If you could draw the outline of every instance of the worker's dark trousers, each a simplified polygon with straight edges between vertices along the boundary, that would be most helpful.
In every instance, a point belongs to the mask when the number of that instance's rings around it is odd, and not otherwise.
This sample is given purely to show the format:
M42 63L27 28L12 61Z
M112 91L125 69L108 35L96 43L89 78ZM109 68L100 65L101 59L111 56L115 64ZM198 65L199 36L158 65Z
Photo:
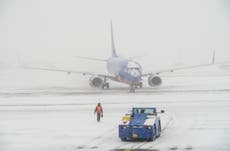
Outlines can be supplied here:
M100 122L101 114L102 113L97 113L97 122Z

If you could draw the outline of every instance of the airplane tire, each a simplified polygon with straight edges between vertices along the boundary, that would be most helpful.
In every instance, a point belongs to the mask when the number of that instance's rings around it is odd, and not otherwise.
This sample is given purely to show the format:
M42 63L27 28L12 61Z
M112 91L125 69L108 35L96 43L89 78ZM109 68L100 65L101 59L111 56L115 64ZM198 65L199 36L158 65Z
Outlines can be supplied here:
M135 85L130 85L129 93L130 92L131 93L135 93Z
M123 142L128 140L125 138L121 138L121 142L122 140Z
M109 86L109 83L106 83L102 85L102 89L103 89L107 88L108 90Z
M142 81L139 85L140 89L141 87L142 89L143 85Z

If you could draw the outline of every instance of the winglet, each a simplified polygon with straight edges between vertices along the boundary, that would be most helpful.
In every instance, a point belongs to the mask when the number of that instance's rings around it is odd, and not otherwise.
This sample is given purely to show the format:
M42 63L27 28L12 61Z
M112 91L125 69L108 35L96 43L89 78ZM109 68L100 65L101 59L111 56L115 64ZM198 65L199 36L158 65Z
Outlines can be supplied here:
M215 64L215 51L213 51L212 62L212 64Z
M112 57L117 57L116 51L115 48L114 40L113 33L113 29L112 20L110 21L111 31L111 41L112 53Z

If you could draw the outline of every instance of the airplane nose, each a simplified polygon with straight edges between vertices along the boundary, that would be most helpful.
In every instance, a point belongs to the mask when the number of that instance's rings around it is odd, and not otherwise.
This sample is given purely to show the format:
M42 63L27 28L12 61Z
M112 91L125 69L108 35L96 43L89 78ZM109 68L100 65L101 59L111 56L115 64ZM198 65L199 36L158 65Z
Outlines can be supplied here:
M130 72L131 78L132 76L133 81L140 81L141 79L141 72L138 70L133 70Z

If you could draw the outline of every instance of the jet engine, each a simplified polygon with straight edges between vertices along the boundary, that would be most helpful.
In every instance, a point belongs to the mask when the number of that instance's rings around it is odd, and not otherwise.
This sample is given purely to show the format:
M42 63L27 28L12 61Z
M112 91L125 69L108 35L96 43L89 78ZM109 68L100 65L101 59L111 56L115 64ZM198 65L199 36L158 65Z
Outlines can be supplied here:
M103 88L104 84L104 82L103 78L97 76L93 76L89 79L89 83L91 87L99 88Z
M162 80L159 76L155 75L150 75L148 78L148 83L151 87L160 85L162 82Z

